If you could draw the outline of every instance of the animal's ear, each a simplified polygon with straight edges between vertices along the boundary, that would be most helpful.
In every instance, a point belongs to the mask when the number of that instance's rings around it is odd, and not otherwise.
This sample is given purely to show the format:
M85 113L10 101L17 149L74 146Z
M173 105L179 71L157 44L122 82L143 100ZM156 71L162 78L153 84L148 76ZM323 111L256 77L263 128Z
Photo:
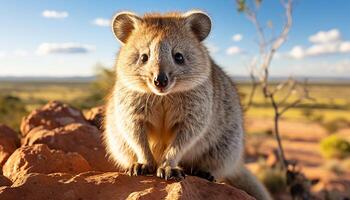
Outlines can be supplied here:
M210 17L204 12L195 10L194 11L190 11L185 13L184 15L186 22L186 23L190 28L199 40L199 41L203 41L209 34L211 30L211 21Z
M122 44L126 43L126 42L132 31L136 29L138 24L143 20L135 14L130 12L119 12L121 13L117 13L113 18L112 23L112 30L115 36Z

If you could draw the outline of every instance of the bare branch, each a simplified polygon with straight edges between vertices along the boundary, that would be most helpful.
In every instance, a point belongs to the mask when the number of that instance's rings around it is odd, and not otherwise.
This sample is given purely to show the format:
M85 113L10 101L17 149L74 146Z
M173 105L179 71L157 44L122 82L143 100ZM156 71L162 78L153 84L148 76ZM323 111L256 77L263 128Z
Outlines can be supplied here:
M275 117L275 134L279 149L279 153L283 166L286 167L287 163L286 159L285 159L282 145L278 128L278 123L280 115L278 104L275 99L275 93L283 88L288 82L279 86L274 90L270 93L269 80L269 69L273 58L278 49L283 45L287 39L289 33L293 22L292 17L292 0L287 0L287 2L281 2L285 9L285 13L286 21L283 27L281 33L277 37L267 41L263 27L260 23L257 18L257 11L253 10L249 7L246 7L244 11L247 17L252 23L255 27L258 36L259 52L259 58L260 60L257 65L258 65L262 72L259 82L261 84L264 96L269 99L274 109ZM251 93L250 94L247 108L249 108L252 103L255 92L257 87L256 83L256 78L251 70L250 76L253 84Z
M254 66L258 69L261 74L258 75L260 81L257 81L257 77L252 69L250 71L250 76L252 83L252 87L247 106L245 110L249 109L253 101L254 94L256 93L256 89L260 84L265 97L270 102L274 112L274 134L277 142L279 159L284 170L286 171L287 180L292 192L292 188L302 185L303 194L299 194L300 197L310 197L310 192L308 188L304 189L304 183L308 182L306 178L302 173L297 171L295 167L296 164L288 161L285 156L279 130L279 125L280 117L288 110L295 107L305 99L314 100L310 97L307 85L307 80L305 80L304 84L299 84L295 79L291 78L281 83L275 87L270 87L270 81L269 76L271 63L275 54L286 41L293 22L292 15L293 0L280 0L285 12L285 22L279 35L271 37L271 39L267 39L265 35L264 28L257 19L257 11L258 10L244 4L247 1L241 0L236 0L239 2L242 9L239 11L244 11L248 19L255 27L258 37L259 53L257 57L258 59ZM287 90L281 101L277 102L276 97L278 92L284 90L287 86ZM290 98L294 93L296 91L300 93L298 98L289 103L288 102ZM291 192L293 199L297 196ZM293 178L290 180L291 177L300 177L298 178ZM297 90L301 88L301 92Z
M245 12L248 19L252 22L256 29L258 36L258 42L260 49L260 54L263 55L265 53L266 49L266 40L263 28L262 27L258 20L256 14L256 10L255 12L248 8L247 8Z
M288 0L287 4L283 4L285 8L286 21L283 28L281 33L280 34L272 43L271 47L265 56L264 60L261 66L264 72L263 89L265 96L268 96L269 91L268 90L268 86L269 70L268 68L270 67L272 59L276 52L282 45L287 39L289 33L292 25L293 20L292 19L292 0ZM266 43L264 40L264 44Z

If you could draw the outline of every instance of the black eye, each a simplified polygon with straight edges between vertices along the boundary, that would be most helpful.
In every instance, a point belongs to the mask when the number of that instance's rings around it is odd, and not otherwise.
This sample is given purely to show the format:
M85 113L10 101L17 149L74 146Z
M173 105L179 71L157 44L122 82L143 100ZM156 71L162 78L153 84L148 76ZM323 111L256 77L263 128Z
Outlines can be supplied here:
M146 63L148 60L148 55L146 54L142 54L140 58L140 59L142 63Z
M177 64L183 64L184 62L184 58L182 54L181 53L177 53L174 55L174 59Z

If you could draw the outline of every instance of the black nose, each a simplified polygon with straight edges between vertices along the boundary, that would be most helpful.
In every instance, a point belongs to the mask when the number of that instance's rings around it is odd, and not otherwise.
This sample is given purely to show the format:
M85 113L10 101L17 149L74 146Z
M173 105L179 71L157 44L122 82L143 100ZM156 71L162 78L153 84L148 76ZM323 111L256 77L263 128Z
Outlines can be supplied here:
M166 74L162 72L158 74L154 79L154 84L156 87L163 88L167 86L168 84L168 78Z

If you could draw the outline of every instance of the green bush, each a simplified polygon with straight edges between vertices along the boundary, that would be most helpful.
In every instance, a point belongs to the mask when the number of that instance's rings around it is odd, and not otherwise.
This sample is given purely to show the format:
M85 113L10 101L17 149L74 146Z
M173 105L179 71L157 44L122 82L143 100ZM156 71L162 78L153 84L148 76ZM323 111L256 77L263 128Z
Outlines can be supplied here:
M350 154L350 142L346 140L335 135L333 135L328 137L327 137L321 141L321 152L325 158L344 158L349 156Z

